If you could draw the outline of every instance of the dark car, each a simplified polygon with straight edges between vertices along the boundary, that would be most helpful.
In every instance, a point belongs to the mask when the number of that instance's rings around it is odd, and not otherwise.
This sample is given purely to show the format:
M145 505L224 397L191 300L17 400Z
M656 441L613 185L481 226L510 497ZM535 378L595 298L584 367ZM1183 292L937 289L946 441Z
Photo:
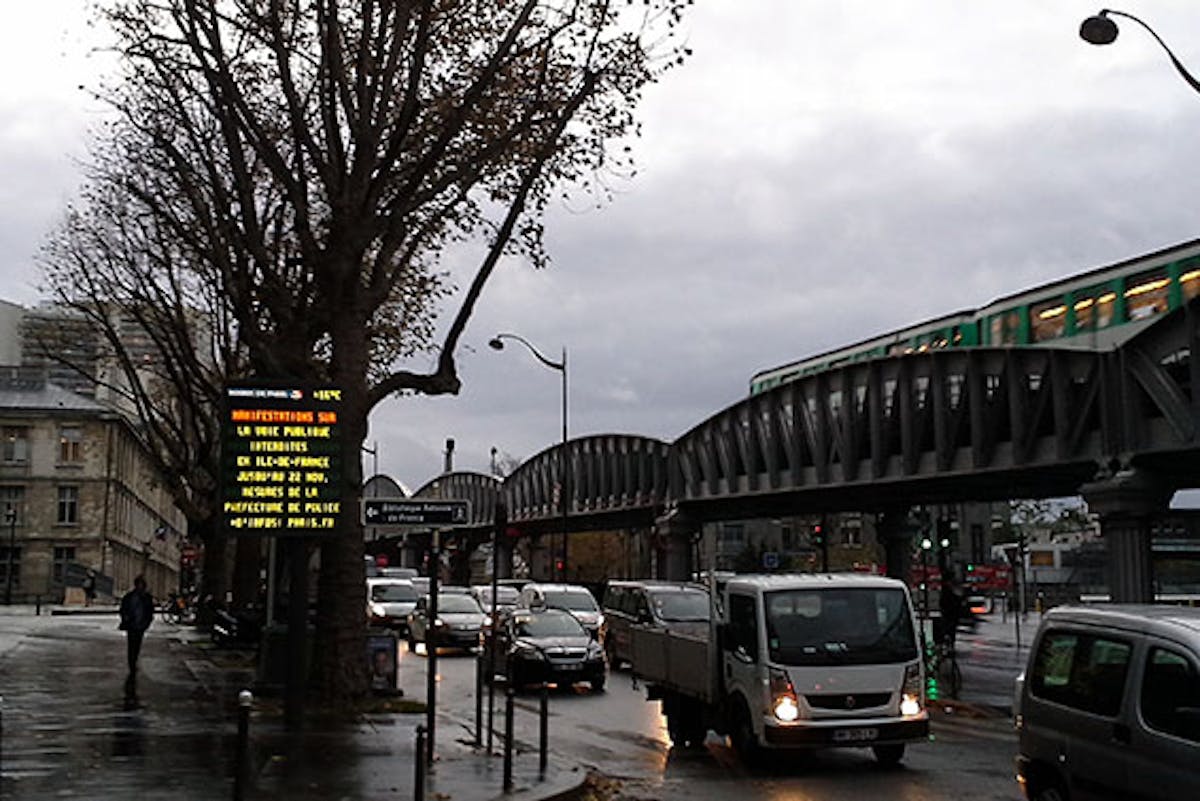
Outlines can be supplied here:
M502 674L514 688L545 681L561 685L587 681L596 692L603 691L607 674L605 657L602 648L571 613L560 609L546 608L537 610L517 609L506 615L498 622L491 652L496 662L493 674Z
M479 647L482 629L489 624L489 620L477 602L467 593L438 593L437 625L437 643L439 648L452 648L475 649ZM429 631L429 596L421 596L409 618L408 649L415 652L417 642L427 642Z

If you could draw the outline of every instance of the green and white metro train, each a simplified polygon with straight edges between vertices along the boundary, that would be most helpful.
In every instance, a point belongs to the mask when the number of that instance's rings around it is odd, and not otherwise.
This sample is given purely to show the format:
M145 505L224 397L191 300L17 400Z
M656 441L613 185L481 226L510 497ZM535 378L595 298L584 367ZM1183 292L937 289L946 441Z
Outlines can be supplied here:
M750 380L750 394L758 394L788 381L844 365L899 354L923 353L935 349L980 346L1046 345L1106 350L1126 340L1153 321L1156 316L1176 308L1200 294L1200 238L998 299L979 309L958 312L756 373Z

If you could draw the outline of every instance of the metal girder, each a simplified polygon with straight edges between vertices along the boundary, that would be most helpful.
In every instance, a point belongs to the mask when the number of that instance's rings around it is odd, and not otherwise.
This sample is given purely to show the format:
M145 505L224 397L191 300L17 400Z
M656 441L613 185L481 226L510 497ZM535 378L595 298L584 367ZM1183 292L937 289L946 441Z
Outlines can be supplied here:
M413 493L413 499L448 499L467 500L469 504L469 526L473 527L493 525L501 481L495 477L480 473L465 471L458 471L444 474L431 480Z

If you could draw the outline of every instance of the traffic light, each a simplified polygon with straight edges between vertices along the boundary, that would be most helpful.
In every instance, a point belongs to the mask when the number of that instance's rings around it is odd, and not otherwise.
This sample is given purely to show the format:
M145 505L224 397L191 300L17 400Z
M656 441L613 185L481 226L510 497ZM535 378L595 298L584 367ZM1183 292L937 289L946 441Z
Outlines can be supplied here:
M814 545L819 546L823 545L824 541L824 537L822 525L818 523L813 526L813 541Z
M966 572L971 573L975 572L975 565L972 563L968 563L966 566Z

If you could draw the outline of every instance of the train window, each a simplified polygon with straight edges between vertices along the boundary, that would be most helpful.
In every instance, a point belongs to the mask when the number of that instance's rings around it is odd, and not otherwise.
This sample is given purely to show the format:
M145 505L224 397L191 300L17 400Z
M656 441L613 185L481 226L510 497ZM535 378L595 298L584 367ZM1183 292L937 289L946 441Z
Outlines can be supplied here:
M1184 266L1188 268L1180 275L1179 280L1183 295L1185 301L1193 298L1200 294L1200 269L1196 263L1190 263Z
M990 344L995 345L1007 345L1018 344L1020 335L1020 314L1018 310L1014 309L994 316L990 319Z
M1095 287L1087 290L1078 291L1073 294L1073 305L1075 316L1075 330L1080 331L1086 331L1106 327L1112 324L1115 307L1116 293L1105 287Z
M1169 302L1168 297L1170 281L1164 270L1160 269L1129 278L1126 282L1125 298L1128 317L1130 321L1144 319L1167 310Z
M1032 339L1038 342L1059 338L1065 334L1067 306L1059 300L1049 301L1031 307Z

